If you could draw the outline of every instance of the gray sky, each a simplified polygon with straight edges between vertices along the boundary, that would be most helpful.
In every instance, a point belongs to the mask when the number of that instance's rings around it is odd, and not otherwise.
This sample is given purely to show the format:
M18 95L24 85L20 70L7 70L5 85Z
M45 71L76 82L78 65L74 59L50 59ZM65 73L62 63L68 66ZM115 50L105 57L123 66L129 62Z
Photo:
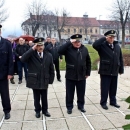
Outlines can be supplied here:
M82 17L85 12L87 12L88 16L91 17L96 17L98 20L100 16L100 19L106 19L110 18L108 16L110 12L110 10L109 10L112 4L113 0L105 1L107 0L40 0L47 5L47 9L54 10L55 8L62 9L63 7L69 12L71 16L75 16ZM2 32L2 36L5 37L6 37L11 34L19 36L21 34L22 34L21 28L21 24L24 20L24 14L27 4L32 2L34 0L5 0L5 7L8 8L9 16L10 17L6 20L7 21L1 24L3 25Z

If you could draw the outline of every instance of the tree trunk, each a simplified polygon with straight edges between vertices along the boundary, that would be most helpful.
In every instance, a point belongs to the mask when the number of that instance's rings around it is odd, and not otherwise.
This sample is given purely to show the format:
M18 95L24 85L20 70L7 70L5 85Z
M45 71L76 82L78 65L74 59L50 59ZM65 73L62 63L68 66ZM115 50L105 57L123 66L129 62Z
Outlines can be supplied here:
M122 27L122 48L126 47L125 46L125 27Z
M62 45L61 40L61 34L60 30L57 31L58 33L60 45Z

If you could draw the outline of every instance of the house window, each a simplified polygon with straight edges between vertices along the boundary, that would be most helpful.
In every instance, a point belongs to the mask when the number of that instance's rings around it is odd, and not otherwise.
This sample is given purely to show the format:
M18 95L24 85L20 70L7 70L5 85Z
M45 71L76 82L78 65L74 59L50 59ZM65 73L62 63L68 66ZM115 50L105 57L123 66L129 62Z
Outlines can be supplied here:
M87 29L85 29L85 34L87 34Z
M74 29L74 33L76 33L76 29Z
M70 29L68 29L68 33L70 33Z
M56 37L56 33L54 33L54 37Z
M82 29L80 29L80 33L82 33Z
M95 33L97 33L97 29L95 29Z
M90 33L92 33L92 29L90 29Z

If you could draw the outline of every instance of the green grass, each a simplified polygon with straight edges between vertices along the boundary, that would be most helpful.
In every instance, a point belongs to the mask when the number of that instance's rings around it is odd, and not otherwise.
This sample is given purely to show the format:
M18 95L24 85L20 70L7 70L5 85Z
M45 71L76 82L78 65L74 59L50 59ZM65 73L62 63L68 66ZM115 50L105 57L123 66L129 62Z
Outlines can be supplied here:
M93 70L97 70L97 61L99 60L99 56L96 50L94 49L93 48L91 45L85 45L87 48L88 49L91 60L91 67L92 65L91 69ZM66 65L65 60L63 55L63 59L61 63L60 61L60 70L65 70L66 69ZM130 54L130 49L122 49L122 53L125 54Z

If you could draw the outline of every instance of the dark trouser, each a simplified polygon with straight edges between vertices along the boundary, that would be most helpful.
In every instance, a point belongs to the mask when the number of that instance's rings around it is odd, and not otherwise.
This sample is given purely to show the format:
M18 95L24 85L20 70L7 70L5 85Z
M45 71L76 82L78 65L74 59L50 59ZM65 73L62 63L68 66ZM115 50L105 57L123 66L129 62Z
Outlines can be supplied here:
M59 65L59 59L54 60L53 62L55 66L56 71L57 79L60 79L61 78L60 74Z
M68 110L72 110L73 106L73 101L74 97L75 87L76 85L77 97L77 103L79 109L80 107L80 109L84 108L85 101L84 97L85 95L86 81L87 80L81 80L79 81L66 79L66 106Z
M101 81L101 99L100 104L102 105L106 105L108 96L108 94L109 92L110 104L116 104L116 98L117 84L118 76L103 75L100 75Z
M33 89L34 103L35 108L35 112L40 113L41 110L42 110L42 113L46 112L48 108L47 94L47 89ZM40 97L41 99L42 105L42 109L41 108L40 101Z
M9 87L8 80L6 79L2 80L0 80L0 93L2 102L3 110L5 114L10 112L11 108L10 101L9 91Z
M18 70L19 80L22 80L23 77L23 73L22 68L24 68L25 76L26 81L27 79L27 64L25 63L20 62L22 61L17 61Z

